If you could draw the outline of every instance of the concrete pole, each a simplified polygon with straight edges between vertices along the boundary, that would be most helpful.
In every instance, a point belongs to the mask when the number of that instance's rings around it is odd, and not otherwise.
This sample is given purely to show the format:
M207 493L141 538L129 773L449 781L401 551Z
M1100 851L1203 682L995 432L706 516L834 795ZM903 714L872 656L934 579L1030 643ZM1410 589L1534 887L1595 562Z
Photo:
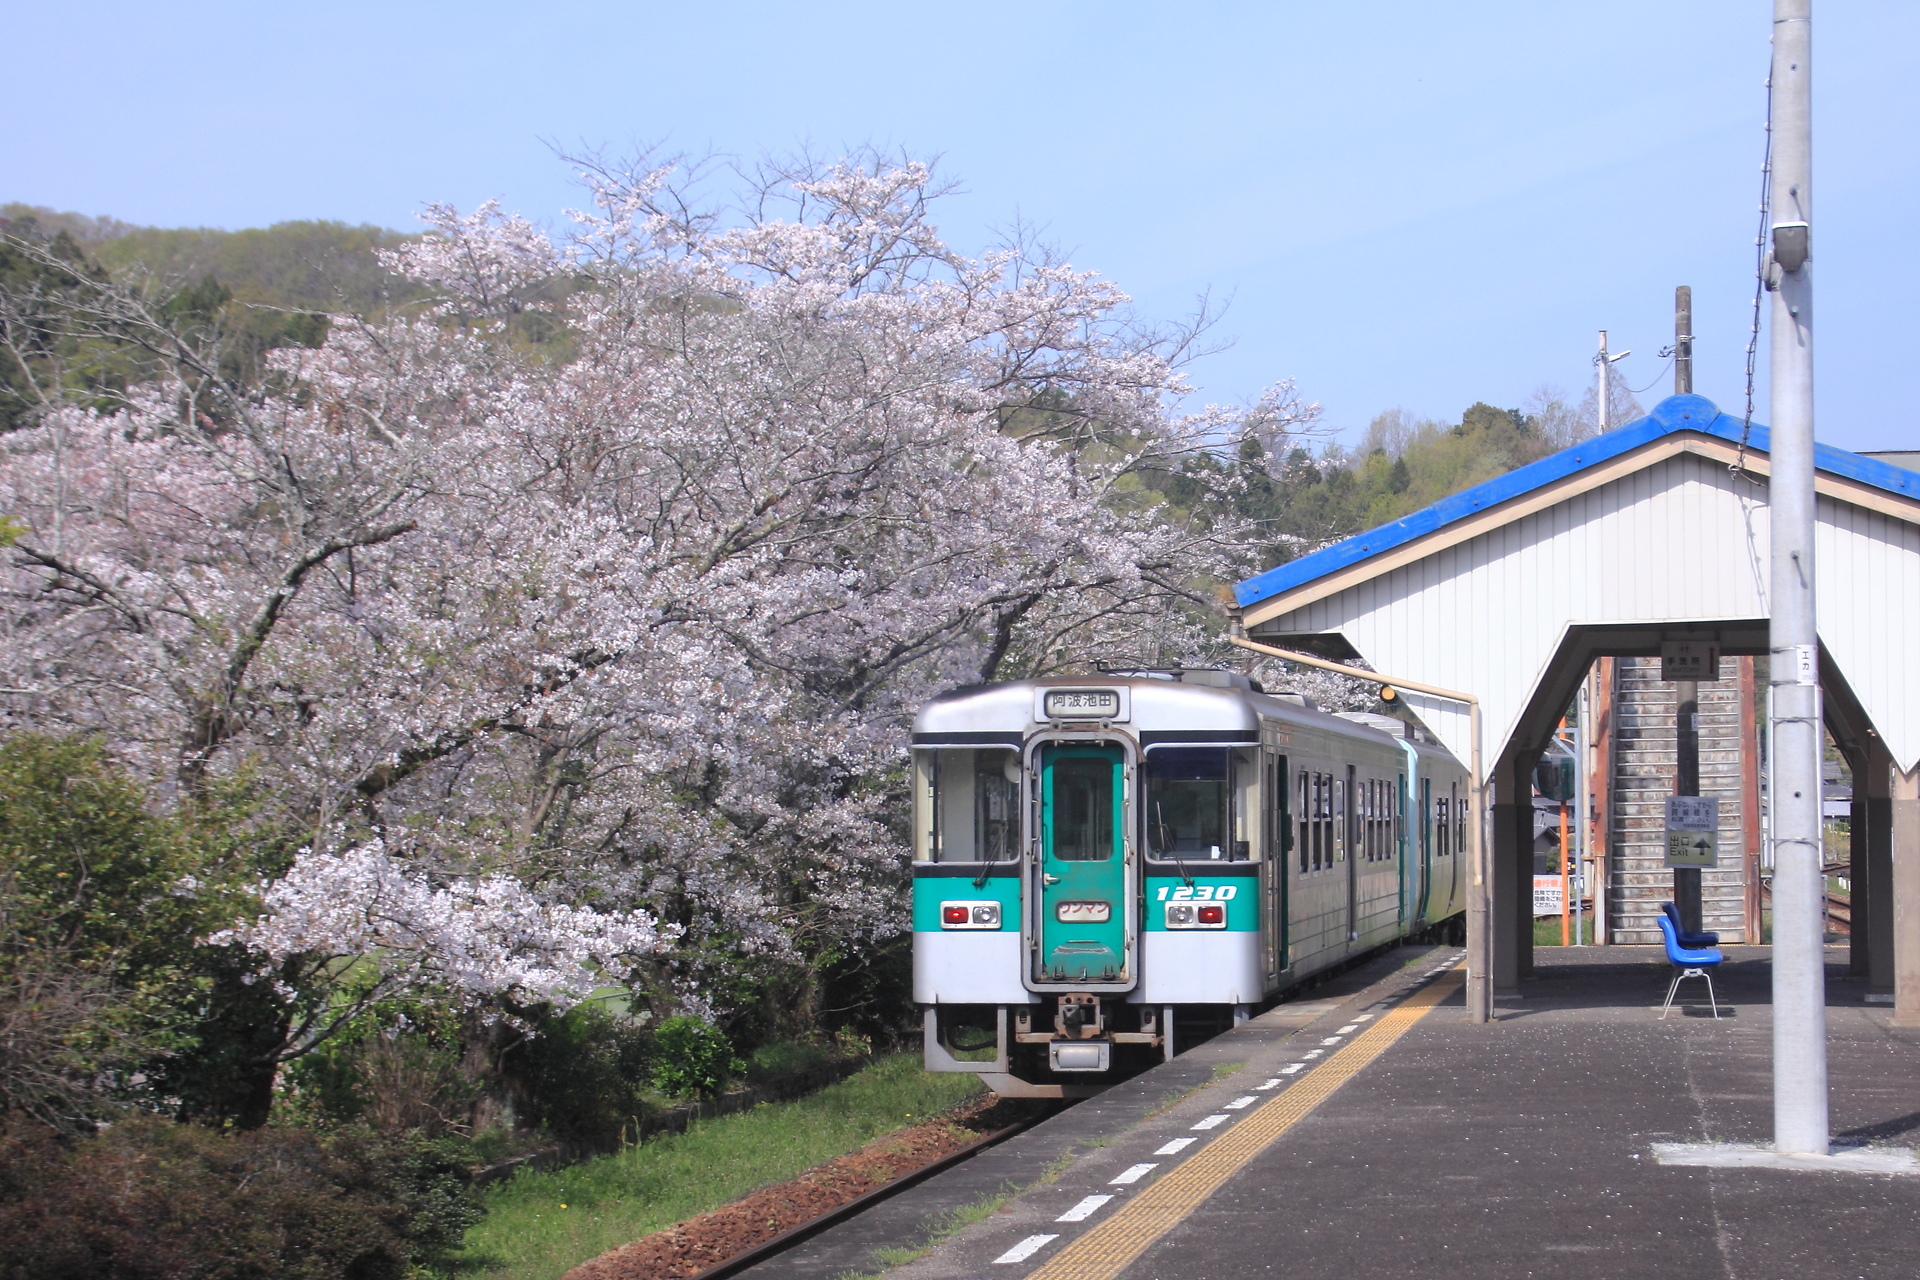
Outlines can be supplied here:
M1674 390L1676 395L1693 393L1691 298L1691 286L1682 285L1675 288Z
M1597 432L1604 435L1610 428L1609 402L1611 361L1608 354L1608 331L1600 330L1598 338L1598 354L1596 360L1596 398Z
M1889 875L1893 904L1891 924L1895 995L1894 1026L1920 1027L1920 766L1904 771L1889 762L1891 778L1889 813L1890 846Z
M1775 0L1772 72L1773 129L1770 393L1772 412L1770 499L1771 513L1770 634L1773 744L1769 782L1774 845L1773 1020L1775 1146L1781 1153L1826 1154L1830 1141L1824 978L1820 743L1814 549L1815 517L1812 341L1810 59L1810 0Z

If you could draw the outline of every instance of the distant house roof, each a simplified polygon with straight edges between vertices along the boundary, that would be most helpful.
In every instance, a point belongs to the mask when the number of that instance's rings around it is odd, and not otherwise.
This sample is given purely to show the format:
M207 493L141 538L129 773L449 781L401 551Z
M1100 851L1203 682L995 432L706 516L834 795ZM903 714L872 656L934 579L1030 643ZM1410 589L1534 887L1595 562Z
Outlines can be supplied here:
M1237 604L1243 609L1431 535L1456 523L1562 483L1582 473L1672 436L1692 432L1738 446L1743 434L1741 419L1724 413L1704 396L1680 395L1663 400L1648 415L1625 426L1448 497L1428 507L1242 581L1234 589ZM1816 443L1815 464L1819 471L1920 503L1920 473L1867 456ZM1769 453L1770 437L1767 427L1755 422L1745 434L1748 452L1763 456Z

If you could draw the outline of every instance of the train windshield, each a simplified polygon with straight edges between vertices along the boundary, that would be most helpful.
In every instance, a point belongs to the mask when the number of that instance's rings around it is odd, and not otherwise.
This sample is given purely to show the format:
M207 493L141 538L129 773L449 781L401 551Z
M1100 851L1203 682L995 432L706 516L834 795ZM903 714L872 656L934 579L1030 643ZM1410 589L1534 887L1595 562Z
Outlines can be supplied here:
M1257 767L1252 752L1223 747L1157 747L1147 752L1143 823L1149 857L1169 859L1245 861L1251 857L1250 822Z
M1017 751L1009 749L943 749L916 751L916 858L923 861L950 862L1004 861L1018 857L1020 765Z

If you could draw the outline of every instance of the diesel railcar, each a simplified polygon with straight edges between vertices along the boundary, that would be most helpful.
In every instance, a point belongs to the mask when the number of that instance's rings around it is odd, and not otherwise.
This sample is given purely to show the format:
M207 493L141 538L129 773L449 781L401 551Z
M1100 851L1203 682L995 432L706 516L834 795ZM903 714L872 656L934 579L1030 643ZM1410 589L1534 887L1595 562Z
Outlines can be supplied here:
M1174 1049L1176 1032L1243 1021L1255 1005L1353 955L1454 921L1465 909L1469 777L1456 758L1411 726L1382 715L1324 713L1300 695L1269 694L1239 672L1189 669L999 683L956 690L925 705L913 723L913 997L922 1010L928 1070L976 1072L1002 1096L1080 1097Z

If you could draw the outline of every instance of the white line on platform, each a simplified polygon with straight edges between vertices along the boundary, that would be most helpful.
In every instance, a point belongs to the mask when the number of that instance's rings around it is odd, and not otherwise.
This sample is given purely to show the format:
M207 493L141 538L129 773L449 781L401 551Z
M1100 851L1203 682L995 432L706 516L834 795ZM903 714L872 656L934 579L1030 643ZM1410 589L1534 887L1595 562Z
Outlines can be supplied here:
M1155 1155L1174 1155L1197 1140L1191 1136L1173 1139L1154 1151Z
M1657 1161L1662 1165L1733 1168L1761 1168L1804 1171L1849 1172L1887 1175L1920 1175L1920 1163L1910 1148L1832 1148L1828 1154L1787 1154L1765 1147L1740 1144L1655 1143L1653 1149Z
M1372 1013L1363 1013L1355 1016L1355 1022L1359 1023L1374 1019L1376 1015Z
M1280 1077L1270 1079L1255 1087L1258 1090L1264 1091L1273 1089L1283 1082Z
M1115 1198L1110 1194L1098 1194L1085 1197L1065 1213L1059 1216L1055 1222L1071 1223L1084 1221L1105 1204Z
M995 1264L1010 1264L1024 1262L1047 1244L1058 1238L1057 1234L1035 1234L1027 1237L993 1260Z
M1126 1185L1136 1182L1147 1173L1157 1167L1157 1162L1151 1162L1133 1165L1111 1180L1110 1185Z
M1292 1075L1304 1069L1306 1064L1303 1062L1294 1062L1280 1069L1283 1075Z
M1210 1130L1227 1121L1229 1117L1223 1113L1208 1116L1192 1126L1193 1130Z
M1320 1043L1324 1046L1331 1046L1340 1044L1342 1039L1341 1035L1336 1035L1323 1039Z
M1225 1110L1241 1110L1259 1100L1256 1095L1244 1095L1224 1105Z
M1323 1049L1314 1049L1303 1054L1303 1059L1310 1060L1321 1056L1325 1053Z
M1337 1033L1339 1035L1348 1035L1358 1030L1358 1023L1352 1023L1340 1028Z

